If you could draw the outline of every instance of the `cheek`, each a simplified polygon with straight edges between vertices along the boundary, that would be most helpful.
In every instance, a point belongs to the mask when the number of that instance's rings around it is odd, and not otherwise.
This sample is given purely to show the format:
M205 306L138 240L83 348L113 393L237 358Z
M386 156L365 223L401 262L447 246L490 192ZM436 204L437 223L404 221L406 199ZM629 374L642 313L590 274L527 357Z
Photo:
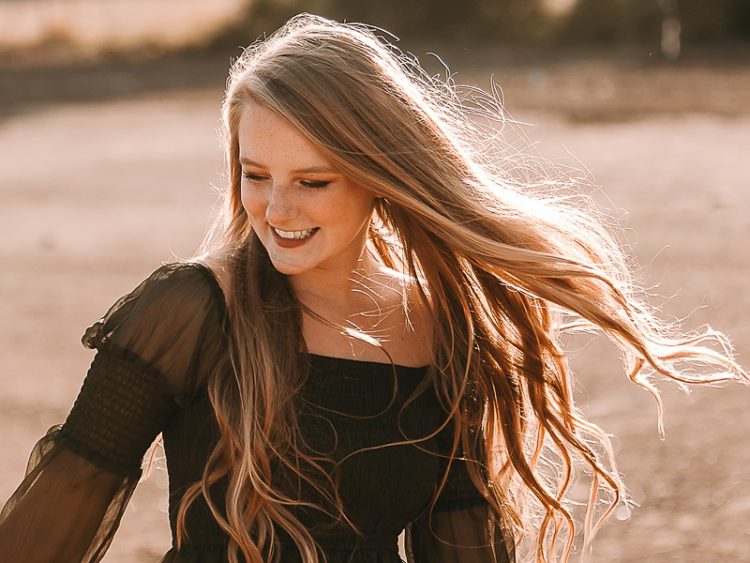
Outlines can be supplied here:
M254 218L265 216L265 204L261 195L258 190L256 190L251 187L242 186L240 191L241 201L244 208L249 217Z
M350 200L346 210L342 210L342 213L349 217L352 223L361 223L362 220L372 216L374 205L374 198L370 197L358 197L358 198Z

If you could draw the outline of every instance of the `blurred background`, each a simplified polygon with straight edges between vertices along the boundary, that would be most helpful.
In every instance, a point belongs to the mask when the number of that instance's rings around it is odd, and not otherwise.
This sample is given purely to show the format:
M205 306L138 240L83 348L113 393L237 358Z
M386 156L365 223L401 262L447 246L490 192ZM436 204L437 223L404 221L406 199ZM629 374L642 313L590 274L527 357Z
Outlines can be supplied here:
M617 227L617 235L637 262L636 273L667 319L683 319L688 330L708 324L731 335L741 363L750 366L750 298L748 254L750 191L750 0L380 0L376 2L255 0L0 0L0 277L0 505L20 482L31 447L51 425L64 421L92 356L80 344L80 335L114 302L164 261L191 255L200 241L222 180L222 148L218 141L219 108L229 66L245 46L301 11L376 25L435 74L450 68L457 83L500 88L508 116L497 141L520 153L518 165L524 172L545 169L576 180ZM690 396L664 383L666 442L657 437L654 401L623 376L615 349L602 339L572 340L568 346L578 378L577 400L587 415L614 437L620 469L639 507L629 516L621 510L599 534L588 562L750 562L750 413L747 388L696 389ZM105 561L153 562L169 548L165 462L160 458L157 471L140 485Z

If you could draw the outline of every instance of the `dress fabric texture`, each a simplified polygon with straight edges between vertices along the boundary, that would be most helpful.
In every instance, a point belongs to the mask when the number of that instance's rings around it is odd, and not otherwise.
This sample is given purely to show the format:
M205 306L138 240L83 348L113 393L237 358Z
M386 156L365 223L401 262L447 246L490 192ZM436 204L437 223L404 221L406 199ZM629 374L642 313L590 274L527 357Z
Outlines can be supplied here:
M217 370L228 369L227 311L222 291L211 270L199 263L174 263L161 266L135 289L115 302L102 318L86 330L82 343L96 352L75 403L64 423L50 428L31 453L25 478L0 512L0 552L8 562L74 561L95 562L103 559L142 472L142 461L158 435L162 435L169 479L169 516L174 546L162 557L162 563L216 563L228 561L226 536L212 516L202 495L190 506L186 522L189 541L178 550L175 546L177 508L188 486L200 480L208 458L220 436L206 388L206 379ZM448 463L452 440L451 425L418 445L392 443L431 435L446 419L428 378L430 367L409 367L303 353L310 367L307 381L294 399L304 446L333 459L326 467L336 479L346 514L363 532L359 535L337 515L299 506L291 508L316 540L330 563L401 563L396 540L404 529L407 563L482 563L515 561L512 543L487 527L493 513L468 476L466 461L457 456ZM312 487L280 470L273 475L279 486L305 500L327 505ZM281 532L280 561L287 563L303 561L295 545ZM216 506L223 508L226 488L220 480L209 493ZM447 470L449 475L441 493L435 498ZM412 393L418 397L401 410Z

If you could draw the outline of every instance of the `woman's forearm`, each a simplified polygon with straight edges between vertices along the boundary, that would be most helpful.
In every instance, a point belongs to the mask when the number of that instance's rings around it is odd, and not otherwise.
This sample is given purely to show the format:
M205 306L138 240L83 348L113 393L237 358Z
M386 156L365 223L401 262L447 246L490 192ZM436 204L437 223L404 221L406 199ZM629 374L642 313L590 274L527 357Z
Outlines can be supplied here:
M96 469L87 462L69 451L61 449L44 468L26 491L10 509L5 519L0 524L0 558L7 563L77 562L82 559L94 538L109 505L123 478Z

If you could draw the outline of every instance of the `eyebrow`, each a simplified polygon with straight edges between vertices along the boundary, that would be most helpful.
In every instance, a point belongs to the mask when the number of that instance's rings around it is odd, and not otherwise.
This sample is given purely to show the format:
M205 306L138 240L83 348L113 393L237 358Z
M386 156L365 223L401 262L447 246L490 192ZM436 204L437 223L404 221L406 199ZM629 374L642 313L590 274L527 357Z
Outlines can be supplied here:
M314 166L296 170L292 172L296 174L303 173L338 173L337 171L329 167L321 166ZM243 164L260 168L266 168L265 166L250 159L246 157L240 157L239 161Z

